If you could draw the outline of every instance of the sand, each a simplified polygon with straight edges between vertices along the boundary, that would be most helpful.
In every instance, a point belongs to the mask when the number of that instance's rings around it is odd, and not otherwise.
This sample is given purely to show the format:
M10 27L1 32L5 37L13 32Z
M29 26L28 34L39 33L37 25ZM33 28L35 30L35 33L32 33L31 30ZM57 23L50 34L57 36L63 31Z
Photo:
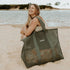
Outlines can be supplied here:
M24 43L21 41L20 40L20 35L21 37L20 31L21 27L19 27L8 25L0 25L0 70L70 70L70 28L64 28L66 27L60 28L58 28L58 34L61 47L64 57L64 59L62 60L57 61L53 63L54 62L50 62L43 65L38 66L38 65L32 67L28 69L26 68L24 63L21 58L21 50L23 46Z

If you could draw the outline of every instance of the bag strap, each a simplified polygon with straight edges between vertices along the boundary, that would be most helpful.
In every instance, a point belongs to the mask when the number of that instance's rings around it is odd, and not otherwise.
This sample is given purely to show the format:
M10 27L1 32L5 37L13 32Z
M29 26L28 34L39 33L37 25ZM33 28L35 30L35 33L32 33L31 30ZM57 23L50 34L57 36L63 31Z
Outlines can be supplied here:
M45 26L45 24L39 16L36 16L40 22L41 26L44 31L43 32L45 36L46 37L44 38L49 40L46 35ZM51 46L51 48L53 52L52 51L53 57L54 61L55 59L55 52L52 45L53 43L52 44L49 42L48 41L50 48ZM47 31L48 31L48 30L47 29Z
M37 55L39 64L41 64L41 55L38 43L37 42L35 35L35 32L33 35L33 40L36 52L37 52Z
M45 31L45 24L39 16L36 16L38 19L40 23L43 30Z
M33 39L34 43L36 51L37 51L37 54L38 58L40 64L41 62L41 56L38 43L37 42L35 34L35 32L34 30ZM45 28L45 24L41 19L39 16L36 16L40 22L41 25L46 39L47 39L46 34ZM52 51L53 56L53 60L55 60L55 52L52 45L48 42L50 47L51 47L51 48L53 52Z
M37 42L35 34L35 30L34 29L33 38L34 44L37 54L39 64L41 64L41 55L38 43ZM40 22L42 28L44 33L45 33L45 24L44 23L39 16L36 16Z
M37 44L37 40L35 35L35 31L34 29L33 38L34 44L37 54L39 64L41 64L41 55L38 43ZM42 28L44 33L45 33L45 24L44 23L39 16L36 16L40 22Z

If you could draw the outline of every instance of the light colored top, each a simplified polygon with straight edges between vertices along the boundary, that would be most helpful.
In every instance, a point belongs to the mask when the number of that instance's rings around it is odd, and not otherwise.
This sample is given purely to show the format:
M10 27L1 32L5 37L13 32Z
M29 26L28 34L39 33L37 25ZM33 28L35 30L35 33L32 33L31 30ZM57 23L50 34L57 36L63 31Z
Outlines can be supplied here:
M41 26L37 26L35 29L35 31L39 31L43 29L42 28Z
M38 25L37 27L36 25L35 31L39 31L42 30L42 27ZM39 24L39 23L38 22L38 24ZM30 25L30 24L29 23L29 25Z

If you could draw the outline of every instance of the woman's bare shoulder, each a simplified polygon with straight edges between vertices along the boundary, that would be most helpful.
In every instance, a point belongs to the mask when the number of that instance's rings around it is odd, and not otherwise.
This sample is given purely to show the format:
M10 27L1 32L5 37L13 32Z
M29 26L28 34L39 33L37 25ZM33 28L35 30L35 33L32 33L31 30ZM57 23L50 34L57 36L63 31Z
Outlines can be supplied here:
M45 20L40 16L39 16L42 20L45 24Z

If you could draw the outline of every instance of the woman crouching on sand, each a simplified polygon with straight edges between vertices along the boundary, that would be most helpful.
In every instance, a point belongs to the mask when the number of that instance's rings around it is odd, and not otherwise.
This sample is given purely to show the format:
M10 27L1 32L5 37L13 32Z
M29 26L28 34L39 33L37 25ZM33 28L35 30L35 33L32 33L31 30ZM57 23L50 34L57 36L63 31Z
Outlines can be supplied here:
M22 28L20 32L21 34L21 40L26 37L30 35L37 26L41 26L39 20L35 17L38 16L45 22L41 16L39 16L40 12L40 9L38 5L36 4L31 4L30 6L29 4L28 14L28 18L27 22Z

